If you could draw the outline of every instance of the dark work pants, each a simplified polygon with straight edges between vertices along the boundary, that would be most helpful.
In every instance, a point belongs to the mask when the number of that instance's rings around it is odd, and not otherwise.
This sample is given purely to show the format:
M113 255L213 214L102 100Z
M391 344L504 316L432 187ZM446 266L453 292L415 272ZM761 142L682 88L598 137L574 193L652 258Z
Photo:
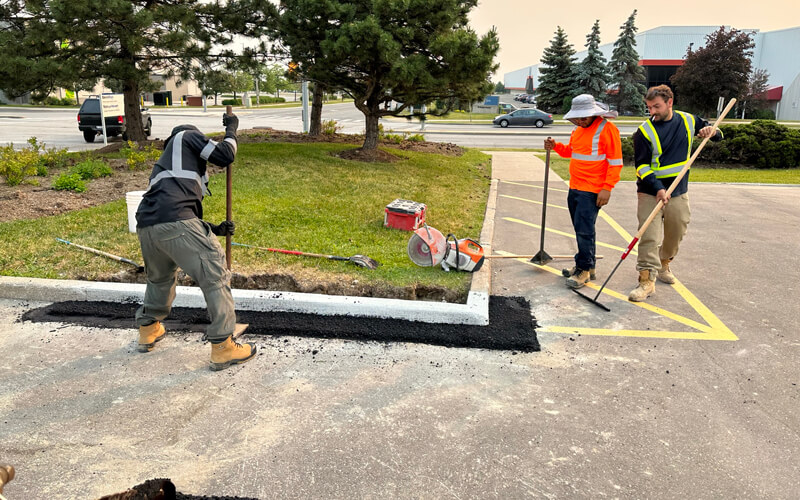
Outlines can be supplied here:
M576 267L582 270L589 270L595 268L596 238L595 225L599 210L596 204L598 194L589 192L569 189L567 202L578 245L578 252L575 256Z

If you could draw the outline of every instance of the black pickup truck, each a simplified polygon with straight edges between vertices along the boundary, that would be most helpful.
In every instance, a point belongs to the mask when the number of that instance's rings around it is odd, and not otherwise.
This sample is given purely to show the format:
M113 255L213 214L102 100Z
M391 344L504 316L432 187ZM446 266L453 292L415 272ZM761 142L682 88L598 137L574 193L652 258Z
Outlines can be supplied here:
M77 116L79 131L83 132L85 142L92 143L97 135L102 135L102 129L100 111L100 101L96 96L92 96L83 101ZM123 140L127 140L127 134L124 114L123 116L105 116L106 130L108 137L113 137L122 134ZM145 107L141 109L142 118L142 122L146 135L150 136L152 132L152 124L150 115Z

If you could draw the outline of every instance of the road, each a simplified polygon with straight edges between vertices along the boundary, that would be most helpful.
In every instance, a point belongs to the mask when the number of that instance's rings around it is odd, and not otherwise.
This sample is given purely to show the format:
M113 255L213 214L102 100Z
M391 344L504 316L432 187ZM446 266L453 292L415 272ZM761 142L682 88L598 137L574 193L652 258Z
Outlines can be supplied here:
M545 137L549 136L566 143L573 126L568 124L556 124L539 129L532 127L499 128L488 123L440 123L429 120L422 131L419 123L396 118L382 119L385 131L423 133L428 141L455 143L462 146L488 148L540 148ZM11 143L21 148L31 136L50 147L67 148L72 151L97 149L103 146L102 137L95 138L95 143L87 145L77 127L77 109L34 108L2 106L0 110L0 140L2 144ZM174 126L190 123L207 133L222 131L221 118L222 108L210 108L205 112L200 108L175 107L171 109L151 109L154 138L166 138ZM298 132L302 131L301 107L286 108L244 108L236 110L243 128L267 127ZM336 120L345 134L359 134L364 132L364 115L350 102L337 104L328 104L323 107L323 120ZM624 125L619 128L623 136L632 134L635 125Z

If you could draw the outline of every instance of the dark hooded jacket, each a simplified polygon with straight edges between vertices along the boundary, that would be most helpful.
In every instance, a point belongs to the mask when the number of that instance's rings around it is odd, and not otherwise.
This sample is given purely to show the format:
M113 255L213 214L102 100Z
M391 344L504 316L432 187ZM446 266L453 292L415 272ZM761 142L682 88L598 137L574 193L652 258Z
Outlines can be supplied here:
M227 167L233 162L237 149L236 133L229 128L223 141L218 143L205 137L197 128L191 125L181 125L174 128L170 136L165 142L164 152L155 164L149 180L149 185L136 213L137 227L146 227L161 223L203 217L202 200L207 191L208 178L207 171L207 161L222 167Z

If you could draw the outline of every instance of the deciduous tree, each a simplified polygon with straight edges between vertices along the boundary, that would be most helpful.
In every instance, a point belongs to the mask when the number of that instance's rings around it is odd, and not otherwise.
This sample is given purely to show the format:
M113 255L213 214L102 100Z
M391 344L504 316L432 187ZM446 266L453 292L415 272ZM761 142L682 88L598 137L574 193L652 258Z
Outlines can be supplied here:
M671 82L675 87L676 100L680 106L707 116L716 111L720 96L726 99L734 98L741 99L747 95L751 69L751 61L754 45L752 32L741 31L734 28L727 29L723 26L716 31L706 36L706 45L694 51L689 46L684 63L671 78Z

